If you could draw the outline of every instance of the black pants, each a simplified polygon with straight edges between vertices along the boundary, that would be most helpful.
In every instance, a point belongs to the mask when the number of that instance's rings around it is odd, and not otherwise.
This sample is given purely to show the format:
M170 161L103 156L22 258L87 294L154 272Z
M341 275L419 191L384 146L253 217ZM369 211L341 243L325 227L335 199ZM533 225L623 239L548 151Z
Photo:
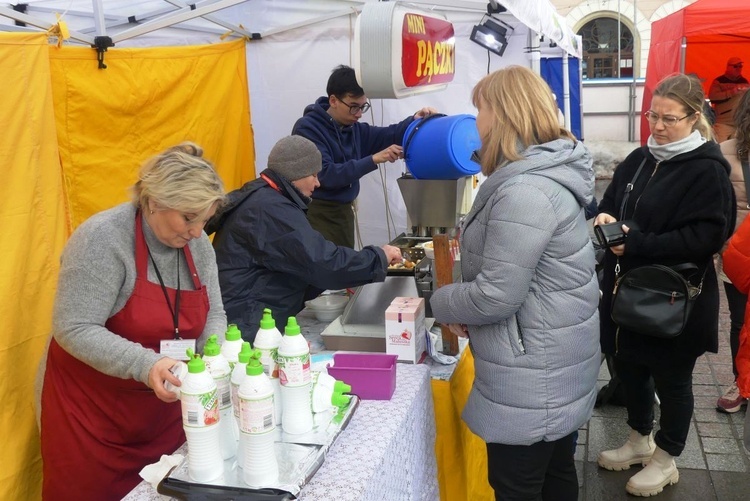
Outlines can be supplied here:
M679 456L684 449L693 412L694 400L692 389L692 374L696 359L672 359L640 363L628 361L615 357L616 370L624 386L628 416L627 424L633 429L646 436L653 430L654 412L654 386L658 392L660 400L660 428L655 437L656 445L673 456Z
M355 223L352 203L340 203L313 199L308 208L307 217L312 227L323 235L328 240L340 246L345 246L350 248L354 248L355 239L354 226Z
M528 446L487 443L488 467L488 480L494 491L496 501L537 501L540 497L544 501L576 501L578 497L578 481L573 456L576 432L554 442L539 442Z
M730 345L732 357L732 365L735 381L738 375L735 359L739 348L739 337L741 329L744 323L745 310L747 301L747 295L742 294L733 284L724 281L724 285L730 316Z

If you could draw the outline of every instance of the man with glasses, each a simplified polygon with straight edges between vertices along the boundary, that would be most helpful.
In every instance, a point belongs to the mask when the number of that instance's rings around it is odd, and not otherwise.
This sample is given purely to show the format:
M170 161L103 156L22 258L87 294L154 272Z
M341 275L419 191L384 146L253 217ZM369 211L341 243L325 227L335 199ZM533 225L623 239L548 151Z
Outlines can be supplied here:
M714 107L716 118L714 125L714 131L717 142L725 141L733 135L735 129L734 122L734 112L742 95L748 88L748 81L742 75L743 61L738 57L729 57L725 73L714 80L709 91L709 99Z
M353 203L360 190L359 178L377 169L378 164L394 161L403 157L402 140L405 130L414 119L438 112L434 109L426 107L398 123L383 127L374 126L360 121L361 116L371 108L363 89L357 82L353 68L342 65L334 69L327 83L327 96L323 96L305 108L303 115L294 125L291 133L311 140L321 152L323 165L319 176L320 186L313 194L307 215L312 227L336 244L353 248L355 243Z

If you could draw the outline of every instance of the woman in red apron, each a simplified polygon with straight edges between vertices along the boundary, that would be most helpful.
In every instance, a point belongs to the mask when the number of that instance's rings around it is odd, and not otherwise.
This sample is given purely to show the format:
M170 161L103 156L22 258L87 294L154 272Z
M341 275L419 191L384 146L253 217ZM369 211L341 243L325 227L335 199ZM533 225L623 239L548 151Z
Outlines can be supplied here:
M211 164L201 157L200 147L186 143L170 149L146 163L134 188L134 204L124 204L94 216L75 231L63 255L55 307L54 336L49 346L42 395L41 430L45 500L120 499L140 482L139 470L185 443L180 406L173 393L163 388L164 380L179 385L179 381L169 372L179 354L165 351L169 345L181 348L192 340L202 341L211 333L222 333L226 327L212 247L202 228L224 197L223 185ZM149 269L156 280L148 280Z

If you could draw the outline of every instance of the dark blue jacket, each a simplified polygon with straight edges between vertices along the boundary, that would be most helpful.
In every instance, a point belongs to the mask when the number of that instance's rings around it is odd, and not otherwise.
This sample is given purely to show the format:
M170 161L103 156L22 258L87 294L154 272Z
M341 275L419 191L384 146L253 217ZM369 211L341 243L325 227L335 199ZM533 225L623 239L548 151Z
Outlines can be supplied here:
M304 306L304 300L314 297L324 289L339 289L385 280L387 265L385 253L379 247L369 246L360 251L338 246L327 240L310 226L305 213L309 199L301 194L293 185L266 168L259 178L230 193L228 204L206 226L206 233L216 232L213 242L216 253L221 291L228 321L237 324L242 332L244 340L254 340L264 308L270 308L281 331L289 316L296 315Z
M327 97L322 96L315 103L306 107L302 116L295 124L292 130L292 134L303 136L316 144L322 155L322 170L318 176L321 186L313 194L312 198L342 203L351 203L359 194L359 178L378 168L371 156L393 144L401 145L404 133L414 119L409 117L399 123L384 127L372 126L366 123L358 122L350 126L342 126L336 123L327 111L330 106Z

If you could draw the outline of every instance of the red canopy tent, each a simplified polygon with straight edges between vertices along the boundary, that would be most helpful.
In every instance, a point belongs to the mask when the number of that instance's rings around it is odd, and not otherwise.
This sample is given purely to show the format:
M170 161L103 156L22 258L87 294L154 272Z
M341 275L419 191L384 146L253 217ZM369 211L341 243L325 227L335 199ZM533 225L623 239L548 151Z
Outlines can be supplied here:
M653 90L661 79L675 72L695 73L704 80L704 87L706 92L715 78L725 72L727 58L737 56L750 63L750 0L699 0L694 3L652 24L652 35L647 68L642 109L648 110ZM641 118L641 142L645 143L650 133L647 121Z

